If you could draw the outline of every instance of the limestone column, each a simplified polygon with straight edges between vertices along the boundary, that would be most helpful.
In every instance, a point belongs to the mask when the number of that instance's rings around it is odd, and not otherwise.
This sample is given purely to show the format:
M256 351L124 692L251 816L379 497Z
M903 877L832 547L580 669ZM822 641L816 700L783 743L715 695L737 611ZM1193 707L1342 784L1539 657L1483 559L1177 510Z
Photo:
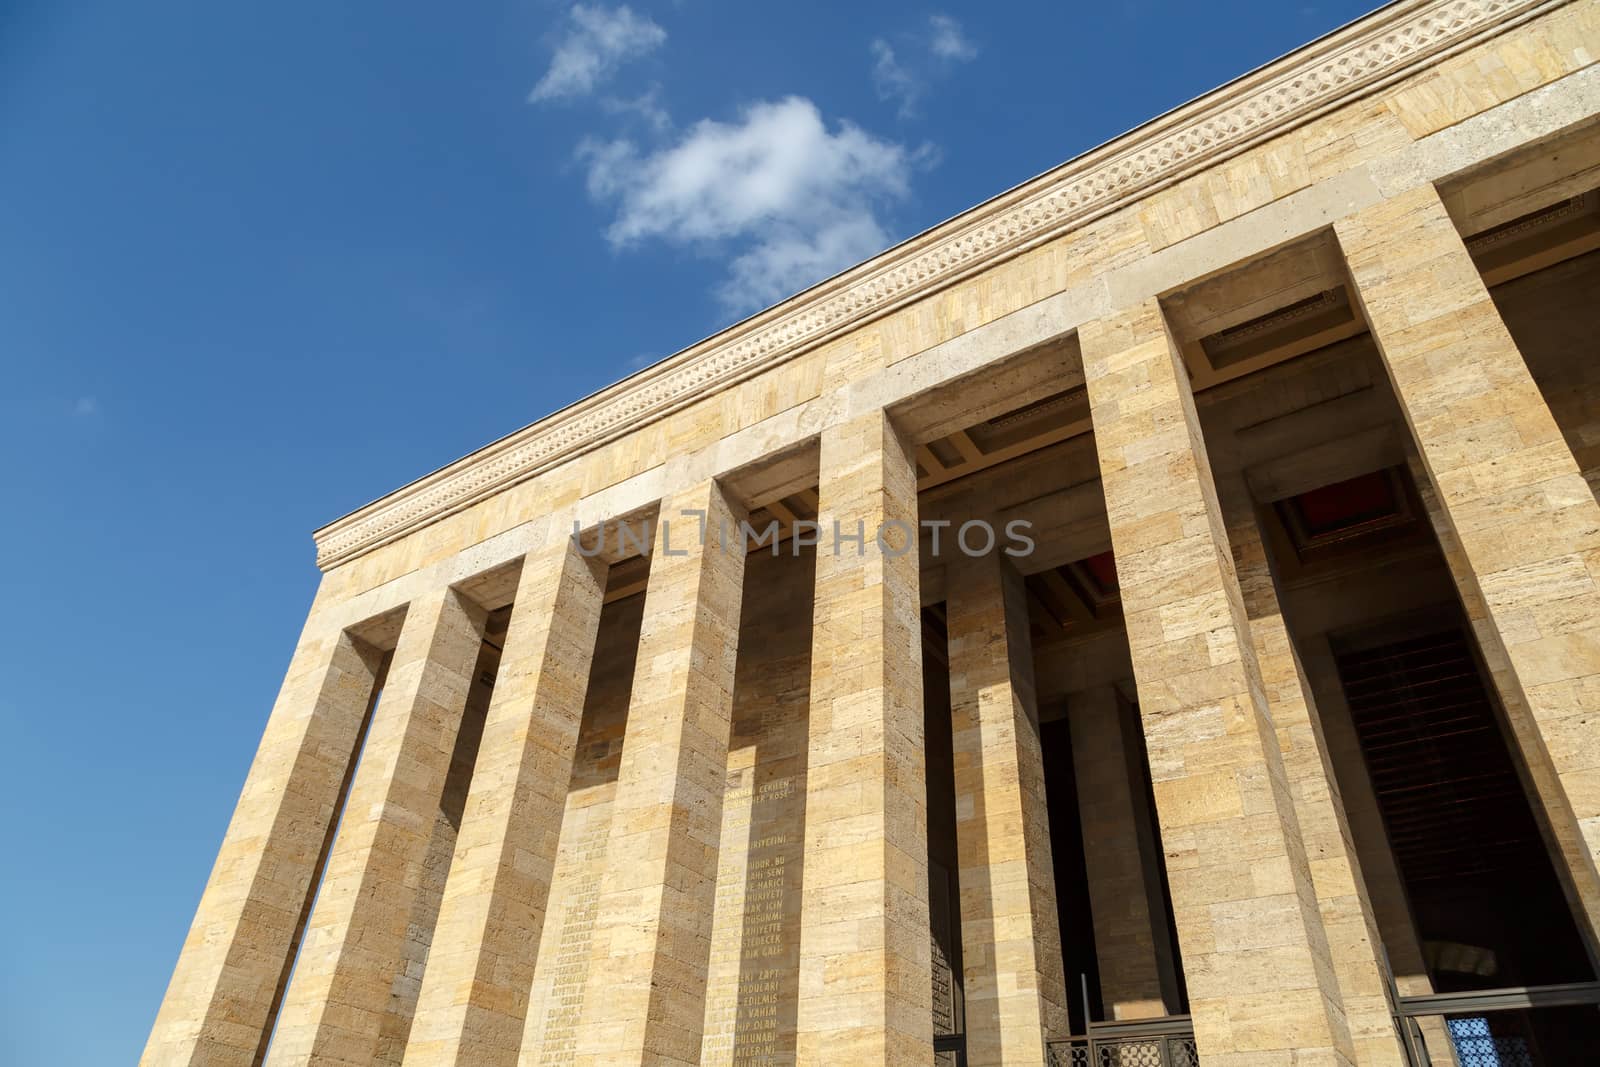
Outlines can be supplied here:
M740 617L745 550L735 514L718 485L708 481L663 501L656 536L593 939L576 1063L591 1066L699 1062Z
M927 857L916 490L914 459L881 410L822 432L819 493L822 542L817 550L797 1038L797 1065L811 1067L847 1063L926 1066L932 1059L932 984ZM849 536L864 530L864 545L842 540L834 532ZM886 551L874 538L881 528Z
M1159 1017L1176 1008L1175 974L1156 894L1159 890L1145 859L1160 863L1145 827L1151 818L1143 793L1143 771L1133 756L1124 721L1131 716L1114 688L1106 686L1075 696L1069 702L1068 717L1101 996L1108 1019L1119 1020Z
M393 1004L392 991L402 976L409 925L419 898L422 871L481 644L486 612L450 588L425 592L408 606L400 636L278 1021L267 1058L269 1065L398 1062L404 1048L382 1040L385 1018Z
M1172 898L1200 1057L1239 1063L1288 1056L1332 1065L1352 1062L1353 1050L1234 570L1184 364L1154 299L1085 326L1079 334L1098 454Z
M595 644L607 570L604 562L584 558L571 538L562 538L559 545L529 555L523 562L505 643L406 1054L406 1063L509 1067L517 1062Z
M1600 928L1600 745L1594 741L1600 693L1600 509L1435 189L1423 185L1336 223L1349 275L1459 552L1451 566L1466 603L1481 603L1508 661L1495 674L1513 696L1504 702L1563 853L1592 935Z
M1266 548L1247 487L1239 480L1227 486L1223 501L1229 537L1250 632L1310 868L1311 879L1358 1062L1365 1067L1406 1067L1390 1011L1389 975L1381 953L1382 939L1368 894L1310 686L1286 626Z
M972 1067L1043 1064L1046 1060L1045 1041L1068 1036L1067 1014L1027 606L1021 578L999 553L960 560L949 568L948 639L953 735L967 1062Z
M295 652L140 1062L151 1067L250 1065L255 1062L309 899L309 895L379 675L383 654L349 633L319 631L312 620Z

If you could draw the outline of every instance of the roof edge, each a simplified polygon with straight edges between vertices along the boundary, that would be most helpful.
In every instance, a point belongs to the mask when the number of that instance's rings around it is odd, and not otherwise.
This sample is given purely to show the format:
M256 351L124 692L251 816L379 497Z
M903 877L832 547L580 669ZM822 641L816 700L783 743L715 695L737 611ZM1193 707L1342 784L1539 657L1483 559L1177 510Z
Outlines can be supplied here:
M371 502L314 532L318 566L326 571L786 361L853 329L1146 196L1151 192L1303 124L1330 108L1374 90L1528 16L1564 5L1569 0L1398 0L1063 163L889 249Z

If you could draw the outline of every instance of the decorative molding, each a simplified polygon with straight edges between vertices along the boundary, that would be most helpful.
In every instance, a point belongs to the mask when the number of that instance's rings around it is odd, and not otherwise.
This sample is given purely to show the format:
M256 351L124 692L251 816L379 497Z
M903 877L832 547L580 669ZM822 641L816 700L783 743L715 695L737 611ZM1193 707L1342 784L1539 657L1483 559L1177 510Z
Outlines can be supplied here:
M1064 409L1085 399L1087 395L1086 386L1080 385L1025 406L1015 411L989 420L990 425L999 428L1008 427L1029 421L1047 412Z
M1342 289L1337 288L1323 291L1313 296L1235 326L1229 327L1206 339L1208 350L1225 351L1237 347L1262 334L1277 330L1306 317L1332 310L1344 303Z
M1467 238L1465 242L1470 252L1476 253L1521 238L1583 212L1588 208L1592 193L1580 193L1534 213L1520 217Z
M1145 194L1284 132L1361 93L1371 91L1520 18L1560 5L1566 0L1402 0L1150 122L623 381L487 446L316 531L317 564L325 570L411 532L806 351L838 335L1127 204Z

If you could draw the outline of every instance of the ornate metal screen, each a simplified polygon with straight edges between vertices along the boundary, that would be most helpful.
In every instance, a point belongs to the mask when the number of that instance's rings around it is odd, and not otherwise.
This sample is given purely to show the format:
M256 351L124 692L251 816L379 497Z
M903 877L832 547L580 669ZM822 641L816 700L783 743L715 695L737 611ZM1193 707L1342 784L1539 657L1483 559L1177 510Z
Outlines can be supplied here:
M1446 1026L1460 1067L1537 1067L1526 1036L1519 1034L1497 1034L1492 1032L1488 1017L1447 1018Z
M1087 1034L1052 1043L1049 1047L1049 1067L1198 1067L1199 1062L1189 1017L1180 1016L1125 1023L1092 1023Z

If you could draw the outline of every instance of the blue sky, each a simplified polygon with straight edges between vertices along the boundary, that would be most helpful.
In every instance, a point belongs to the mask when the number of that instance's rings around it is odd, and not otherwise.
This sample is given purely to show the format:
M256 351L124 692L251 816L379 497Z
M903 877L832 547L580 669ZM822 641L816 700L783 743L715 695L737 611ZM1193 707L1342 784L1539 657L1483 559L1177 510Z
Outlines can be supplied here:
M132 1063L143 1044L316 583L309 531L373 498L1357 16L1366 5L1344 2L958 4L560 3L82 3L11 0L0 7L0 483L6 610L0 614L0 794L7 819L0 910L8 919L0 961L0 1062L55 1065Z

